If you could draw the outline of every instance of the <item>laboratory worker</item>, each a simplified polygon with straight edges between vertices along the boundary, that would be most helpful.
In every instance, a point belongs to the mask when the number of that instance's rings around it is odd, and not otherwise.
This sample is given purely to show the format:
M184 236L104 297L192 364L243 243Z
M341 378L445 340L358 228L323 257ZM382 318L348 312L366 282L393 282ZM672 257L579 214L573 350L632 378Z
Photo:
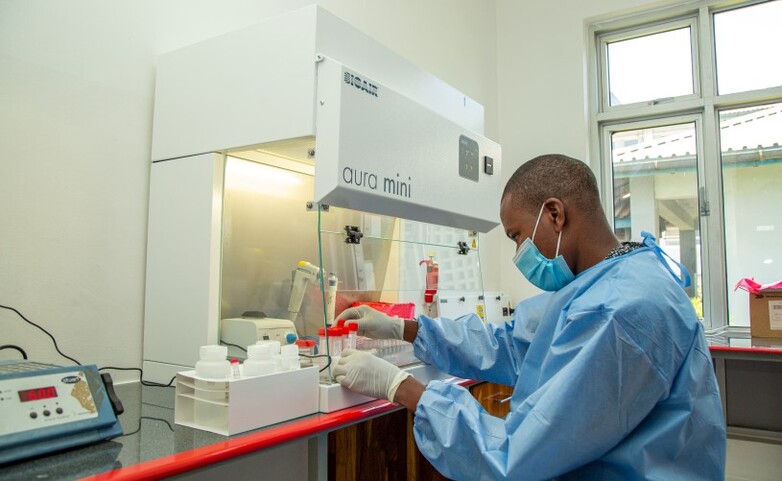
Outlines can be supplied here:
M332 372L339 382L353 390L400 404L415 412L414 435L419 450L443 475L456 480L724 480L726 430L716 379L702 327L683 288L689 281L686 270L667 258L651 234L643 233L642 242L618 242L601 207L596 179L586 164L562 155L543 155L523 164L511 177L501 198L500 215L505 234L517 247L513 262L526 278L545 292L518 304L512 322L500 327L484 323L474 313L455 319L420 317L418 321L390 318L365 306L348 309L339 316L359 323L359 335L382 339L403 339L413 342L416 357L454 376L514 386L510 412L505 418L490 416L464 387L435 380L425 386L397 367L366 352L346 350Z

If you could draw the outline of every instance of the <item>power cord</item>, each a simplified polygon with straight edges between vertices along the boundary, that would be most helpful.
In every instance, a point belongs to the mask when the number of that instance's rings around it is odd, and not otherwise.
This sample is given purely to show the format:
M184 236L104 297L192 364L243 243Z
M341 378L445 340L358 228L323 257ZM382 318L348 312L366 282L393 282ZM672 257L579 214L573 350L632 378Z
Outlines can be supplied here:
M18 351L23 357L23 359L28 360L28 355L21 347L14 345L7 344L9 345L4 345L0 346L0 350L8 349L12 349Z
M132 432L123 434L118 437L130 436L135 434L139 432L141 428L141 421L146 419L147 420L151 420L160 421L166 424L171 431L174 432L174 430L168 420L162 418L143 416L139 417L139 427Z
M67 359L73 362L77 365L83 365L73 357L67 355L61 351L54 336L44 328L37 324L31 321L18 310L12 307L4 305L0 305L0 308L12 311L25 321L45 333L51 340L58 354ZM140 372L140 383L145 386L158 387L171 387L176 378L174 377L166 384L157 383L143 380L143 370L140 368L128 368L112 367L102 367L98 370L113 370L136 371ZM20 347L12 345L2 345L0 349L15 349L23 355L24 359L28 359L26 352Z
M325 356L328 357L328 360L325 366L319 370L319 372L323 372L324 371L330 367L332 361L332 357L329 355L318 356L321 357Z
M14 312L25 321L42 331L51 339L56 350L61 356L66 358L78 365L82 365L79 361L65 354L60 350L58 345L54 336L41 326L29 320L18 310L10 306L0 305L0 308L6 309ZM130 368L108 366L99 368L99 371L106 370L137 371L140 373L139 381L143 386L158 387L171 387L177 377L172 377L170 381L166 384L152 382L143 380L143 370L140 368ZM26 352L20 347L13 345L1 345L0 349L14 349L20 352L26 361L28 358ZM331 361L331 356L327 355L321 355L313 356L301 355L304 357L314 358L319 357L328 357L328 363L319 371L321 372L330 367ZM228 346L234 347L246 352L246 349L234 344L228 343L222 340L220 342Z
M236 348L246 353L247 353L247 350L238 345L230 343L227 342L221 339L219 340L220 344Z
M61 356L73 362L78 365L81 365L81 363L75 359L63 353L59 348L57 344L56 340L52 334L42 327L26 318L21 312L14 308L9 306L1 305L0 304L0 308L6 309L14 312L25 321L30 324L37 328L43 332L51 339L56 350Z
M327 364L322 368L318 372L322 372L330 366L331 360L331 356L327 354L315 355L313 355L299 354L300 357L309 358L307 359L325 358L323 357L328 358Z
M175 376L166 384L159 383L148 381L143 380L143 371L141 368L129 367L131 368L119 367L107 366L105 367L100 367L98 371L107 370L134 371L138 371L140 374L139 382L144 386L157 387L173 387L172 385L176 378Z

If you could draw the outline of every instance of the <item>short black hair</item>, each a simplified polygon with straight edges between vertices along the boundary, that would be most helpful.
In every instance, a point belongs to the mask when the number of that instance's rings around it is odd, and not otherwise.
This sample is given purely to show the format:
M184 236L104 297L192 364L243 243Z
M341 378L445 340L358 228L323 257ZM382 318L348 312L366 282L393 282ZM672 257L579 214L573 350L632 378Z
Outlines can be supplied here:
M511 193L513 206L517 208L525 208L530 211L537 211L547 198L554 197L566 201L572 202L583 208L591 210L602 210L597 182L595 177L588 165L581 161L561 154L546 154L534 158L521 165L513 174L506 185L501 200Z

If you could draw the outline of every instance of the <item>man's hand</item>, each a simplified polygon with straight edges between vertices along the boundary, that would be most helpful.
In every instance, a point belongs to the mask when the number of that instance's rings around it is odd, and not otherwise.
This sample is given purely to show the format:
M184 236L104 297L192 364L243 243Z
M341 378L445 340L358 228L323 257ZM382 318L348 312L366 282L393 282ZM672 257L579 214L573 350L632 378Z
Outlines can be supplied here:
M403 339L404 321L399 318L390 317L365 305L349 308L337 316L337 319L343 319L347 322L354 322L358 324L358 335L376 339Z
M349 389L368 396L378 398L385 398L394 403L394 397L399 386L404 380L411 376L408 372L402 370L390 363L367 352L346 349L342 351L342 356L332 372L338 382Z

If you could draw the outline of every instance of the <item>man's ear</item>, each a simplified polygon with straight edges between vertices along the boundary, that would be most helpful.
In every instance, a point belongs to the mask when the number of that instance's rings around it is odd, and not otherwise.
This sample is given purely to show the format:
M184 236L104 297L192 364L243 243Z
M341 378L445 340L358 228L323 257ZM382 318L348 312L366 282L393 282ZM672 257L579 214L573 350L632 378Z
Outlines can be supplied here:
M567 221L566 212L566 208L564 202L558 198L552 197L544 200L544 215L549 217L549 220L554 224L556 233L559 233L564 227Z

